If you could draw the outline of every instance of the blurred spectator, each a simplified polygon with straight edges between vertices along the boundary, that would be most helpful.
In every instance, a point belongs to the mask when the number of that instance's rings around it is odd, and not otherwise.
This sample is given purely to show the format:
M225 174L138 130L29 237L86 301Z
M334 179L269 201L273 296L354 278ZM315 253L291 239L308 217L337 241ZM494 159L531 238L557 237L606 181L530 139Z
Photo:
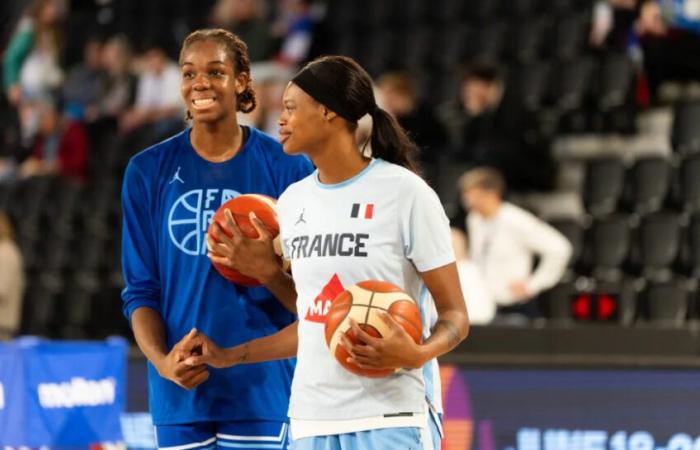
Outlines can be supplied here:
M700 63L697 57L700 52L700 3L696 0L600 0L595 4L590 37L590 41L593 46L619 51L626 51L645 70L651 92L655 92L664 81L685 82L700 80Z
M84 119L88 116L94 116L105 90L106 78L102 63L103 42L96 38L90 38L85 45L82 63L70 69L63 86L63 100L68 108L72 111L76 118Z
M9 339L18 333L20 325L23 294L25 285L22 256L14 238L12 226L8 217L4 212L0 211L0 266L3 270L0 270L0 340Z
M131 49L127 38L121 34L109 39L103 46L101 58L101 64L106 74L104 92L96 105L95 109L88 108L86 112L86 120L91 123L100 120L114 121L129 109L134 100L137 80L131 71Z
M653 93L663 81L673 81L684 82L700 80L700 17L700 7L697 0L642 0L638 18L635 24L635 31L640 40L643 55L644 67L648 77L650 87Z
M593 14L589 38L590 45L596 48L605 48L617 51L625 51L629 43L631 29L636 18L637 0L598 0L595 4L593 10Z
M279 131L279 117L281 113L282 105L281 101L282 95L290 78L294 75L277 64L273 64L261 70L261 64L252 67L252 73L257 102L257 107L251 112L247 114L238 113L239 122L253 126L273 136L277 135Z
M22 98L33 98L42 97L52 94L54 90L58 89L63 77L59 63L63 39L60 26L65 10L63 2L59 0L34 0L27 13L20 21L5 51L3 62L3 74L4 86L11 104L18 106Z
M452 228L452 240L460 282L467 305L467 309L469 316L469 322L473 325L484 325L490 323L494 318L496 311L496 305L490 292L485 284L483 277L479 269L468 256L468 240L463 231Z
M142 72L139 76L135 105L123 115L119 124L121 132L128 134L138 129L148 136L147 140L154 140L170 134L183 126L184 107L180 94L180 88L181 76L179 67L175 62L169 59L163 47L159 45L151 45L144 54L142 61L143 65Z
M251 63L271 58L273 40L269 26L265 19L265 2L257 0L219 0L213 8L211 20L215 26L229 30L241 38L247 45Z
M441 117L450 136L450 140L459 162L477 166L491 166L500 170L504 175L511 190L520 192L538 190L551 190L554 186L556 171L554 161L550 153L550 142L540 134L536 115L525 109L518 99L506 96L506 87L497 66L484 63L478 63L471 66L463 77L459 102L445 105L441 108Z
M314 26L314 21L311 6L312 0L279 0L279 17L275 26L276 35L280 36L282 40L280 52L277 59L286 64L299 64L308 58L312 43Z
M20 176L25 177L55 174L83 181L86 177L87 163L89 152L89 146L87 133L82 123L70 117L62 117L55 104L49 101L43 101L38 104L40 122L39 135L31 156L24 161L20 167Z
M429 108L419 103L417 89L415 81L409 73L401 72L391 72L380 76L377 82L377 87L379 96L378 100L382 107L396 118L401 126L405 129L420 148L420 156L424 166L434 166L437 162L438 152L446 146L447 138L441 123L437 119Z
M538 315L537 305L531 301L542 291L555 285L563 275L572 252L572 246L565 237L553 228L530 213L503 200L505 183L500 173L494 169L481 167L466 172L459 181L462 198L469 211L467 226L471 249L470 256L480 270L497 305L499 315L517 314L532 318ZM534 257L539 257L539 263L533 272Z

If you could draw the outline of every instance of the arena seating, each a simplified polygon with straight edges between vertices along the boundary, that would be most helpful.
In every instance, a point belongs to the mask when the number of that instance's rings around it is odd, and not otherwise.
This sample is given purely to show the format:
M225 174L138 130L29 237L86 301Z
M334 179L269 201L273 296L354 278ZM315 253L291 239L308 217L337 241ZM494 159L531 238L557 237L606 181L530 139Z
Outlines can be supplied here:
M357 58L374 77L390 69L407 69L419 79L420 96L435 107L458 96L459 62L486 58L501 62L506 69L507 95L517 98L527 110L548 124L553 137L573 133L629 133L634 131L635 70L624 54L594 52L587 48L592 0L336 0L329 2L323 44L324 53L341 53ZM670 158L653 156L631 160L614 157L596 158L585 162L585 175L581 195L587 215L581 220L567 218L551 222L573 242L575 251L563 282L542 297L541 305L547 319L567 323L578 319L575 302L580 294L595 297L599 306L607 295L617 299L614 320L626 326L648 322L675 327L687 325L689 319L697 319L697 285L692 280L700 275L700 126L700 102L678 103L670 139L675 154ZM122 173L135 149L121 147L116 136L94 132L89 182L83 186L48 176L0 186L0 209L7 210L18 227L18 241L25 258L28 283L22 332L65 338L98 338L114 333L131 336L120 310L120 223L119 196ZM463 167L452 162L440 172L454 174L435 181L444 199L454 197L454 180ZM126 21L130 37L152 26L146 22L156 13L142 10L138 15L143 23ZM138 2L125 0L117 13L128 17ZM189 2L177 2L178 8L165 8L171 16L184 13Z

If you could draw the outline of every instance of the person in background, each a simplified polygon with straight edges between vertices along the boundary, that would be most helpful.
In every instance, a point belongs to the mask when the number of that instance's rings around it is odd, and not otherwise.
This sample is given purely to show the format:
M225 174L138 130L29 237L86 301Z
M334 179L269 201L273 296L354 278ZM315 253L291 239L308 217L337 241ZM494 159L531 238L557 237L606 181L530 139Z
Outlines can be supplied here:
M128 134L138 129L143 130L148 136L147 140L155 140L183 129L183 120L182 116L184 107L179 92L181 80L180 70L177 64L168 57L163 46L156 44L151 44L143 54L143 71L139 77L135 105L121 117L120 126L121 133Z
M555 285L563 275L572 253L572 245L562 234L530 213L503 200L506 185L502 175L495 168L477 167L466 172L459 180L462 199L469 212L467 219L467 228L470 241L470 256L479 269L497 305L499 315L523 315L532 319L538 316L537 303L532 301L539 293ZM539 263L533 271L534 257L539 257Z
M65 12L65 4L60 0L34 0L28 9L27 13L20 21L4 53L3 60L3 78L4 86L9 102L15 106L19 106L23 98L42 96L57 88L62 80L62 74L59 64L60 55L63 41L60 24Z
M384 107L386 111L393 115L418 146L420 150L419 156L423 167L429 170L434 169L438 161L438 151L446 145L447 138L441 123L436 118L428 107L420 103L418 97L418 91L414 78L407 72L388 72L379 77L377 84L380 104Z
M86 109L86 121L93 123L98 121L109 122L114 128L117 118L129 108L134 100L137 80L131 72L131 49L128 39L122 35L117 35L106 41L104 45L101 57L101 64L106 74L105 87L104 93L99 100L94 109L90 108Z
M14 239L13 229L8 216L0 210L0 266L3 270L0 270L0 340L10 339L19 332L22 302L25 282L24 277L22 256Z
M457 268L461 286L469 315L470 325L485 325L490 323L494 319L496 311L496 306L491 293L488 289L478 267L469 257L468 237L461 229L451 228L451 236L457 264Z
M539 126L534 115L525 109L519 100L509 96L499 66L482 62L472 64L467 70L462 80L459 103L443 105L441 109L441 116L450 136L451 145L457 162L471 166L489 166L497 168L503 175L512 191L520 192L543 191L551 190L554 186L556 167L550 152L550 143L539 131Z
M293 65L300 64L309 57L313 38L314 24L314 20L311 11L311 0L279 0L280 18L275 26L277 35L281 36L281 48L276 59L286 65Z
M98 38L89 38L84 47L83 56L83 62L70 69L62 89L63 100L76 118L83 119L95 110L105 91L106 77L102 64L103 43Z
M80 122L70 117L63 117L53 102L47 100L41 102L38 108L40 120L40 126L38 136L31 156L22 163L19 169L21 178L54 174L82 181L86 179L87 164L89 152L89 140L84 125Z
M267 60L271 55L273 42L270 27L265 20L265 2L254 0L219 0L215 5L212 11L210 20L214 25L228 30L240 37L247 45L251 63Z

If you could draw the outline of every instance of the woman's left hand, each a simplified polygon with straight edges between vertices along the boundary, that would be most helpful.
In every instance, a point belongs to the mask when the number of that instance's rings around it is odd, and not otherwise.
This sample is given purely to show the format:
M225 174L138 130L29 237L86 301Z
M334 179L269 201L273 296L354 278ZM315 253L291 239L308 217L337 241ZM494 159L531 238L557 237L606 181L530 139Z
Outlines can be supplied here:
M420 344L416 344L412 337L388 314L380 311L379 316L386 324L389 331L384 337L374 337L365 332L354 320L350 319L352 329L357 341L355 345L346 335L342 336L341 342L350 355L348 361L364 369L409 368L421 368L425 362L422 349Z

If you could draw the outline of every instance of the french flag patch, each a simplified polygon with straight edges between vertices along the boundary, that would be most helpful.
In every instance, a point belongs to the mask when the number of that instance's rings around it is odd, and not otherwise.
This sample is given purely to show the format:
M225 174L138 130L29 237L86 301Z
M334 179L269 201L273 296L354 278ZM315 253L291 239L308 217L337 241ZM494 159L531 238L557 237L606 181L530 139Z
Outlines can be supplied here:
M372 219L374 210L374 203L353 203L351 213L351 218L357 218Z

